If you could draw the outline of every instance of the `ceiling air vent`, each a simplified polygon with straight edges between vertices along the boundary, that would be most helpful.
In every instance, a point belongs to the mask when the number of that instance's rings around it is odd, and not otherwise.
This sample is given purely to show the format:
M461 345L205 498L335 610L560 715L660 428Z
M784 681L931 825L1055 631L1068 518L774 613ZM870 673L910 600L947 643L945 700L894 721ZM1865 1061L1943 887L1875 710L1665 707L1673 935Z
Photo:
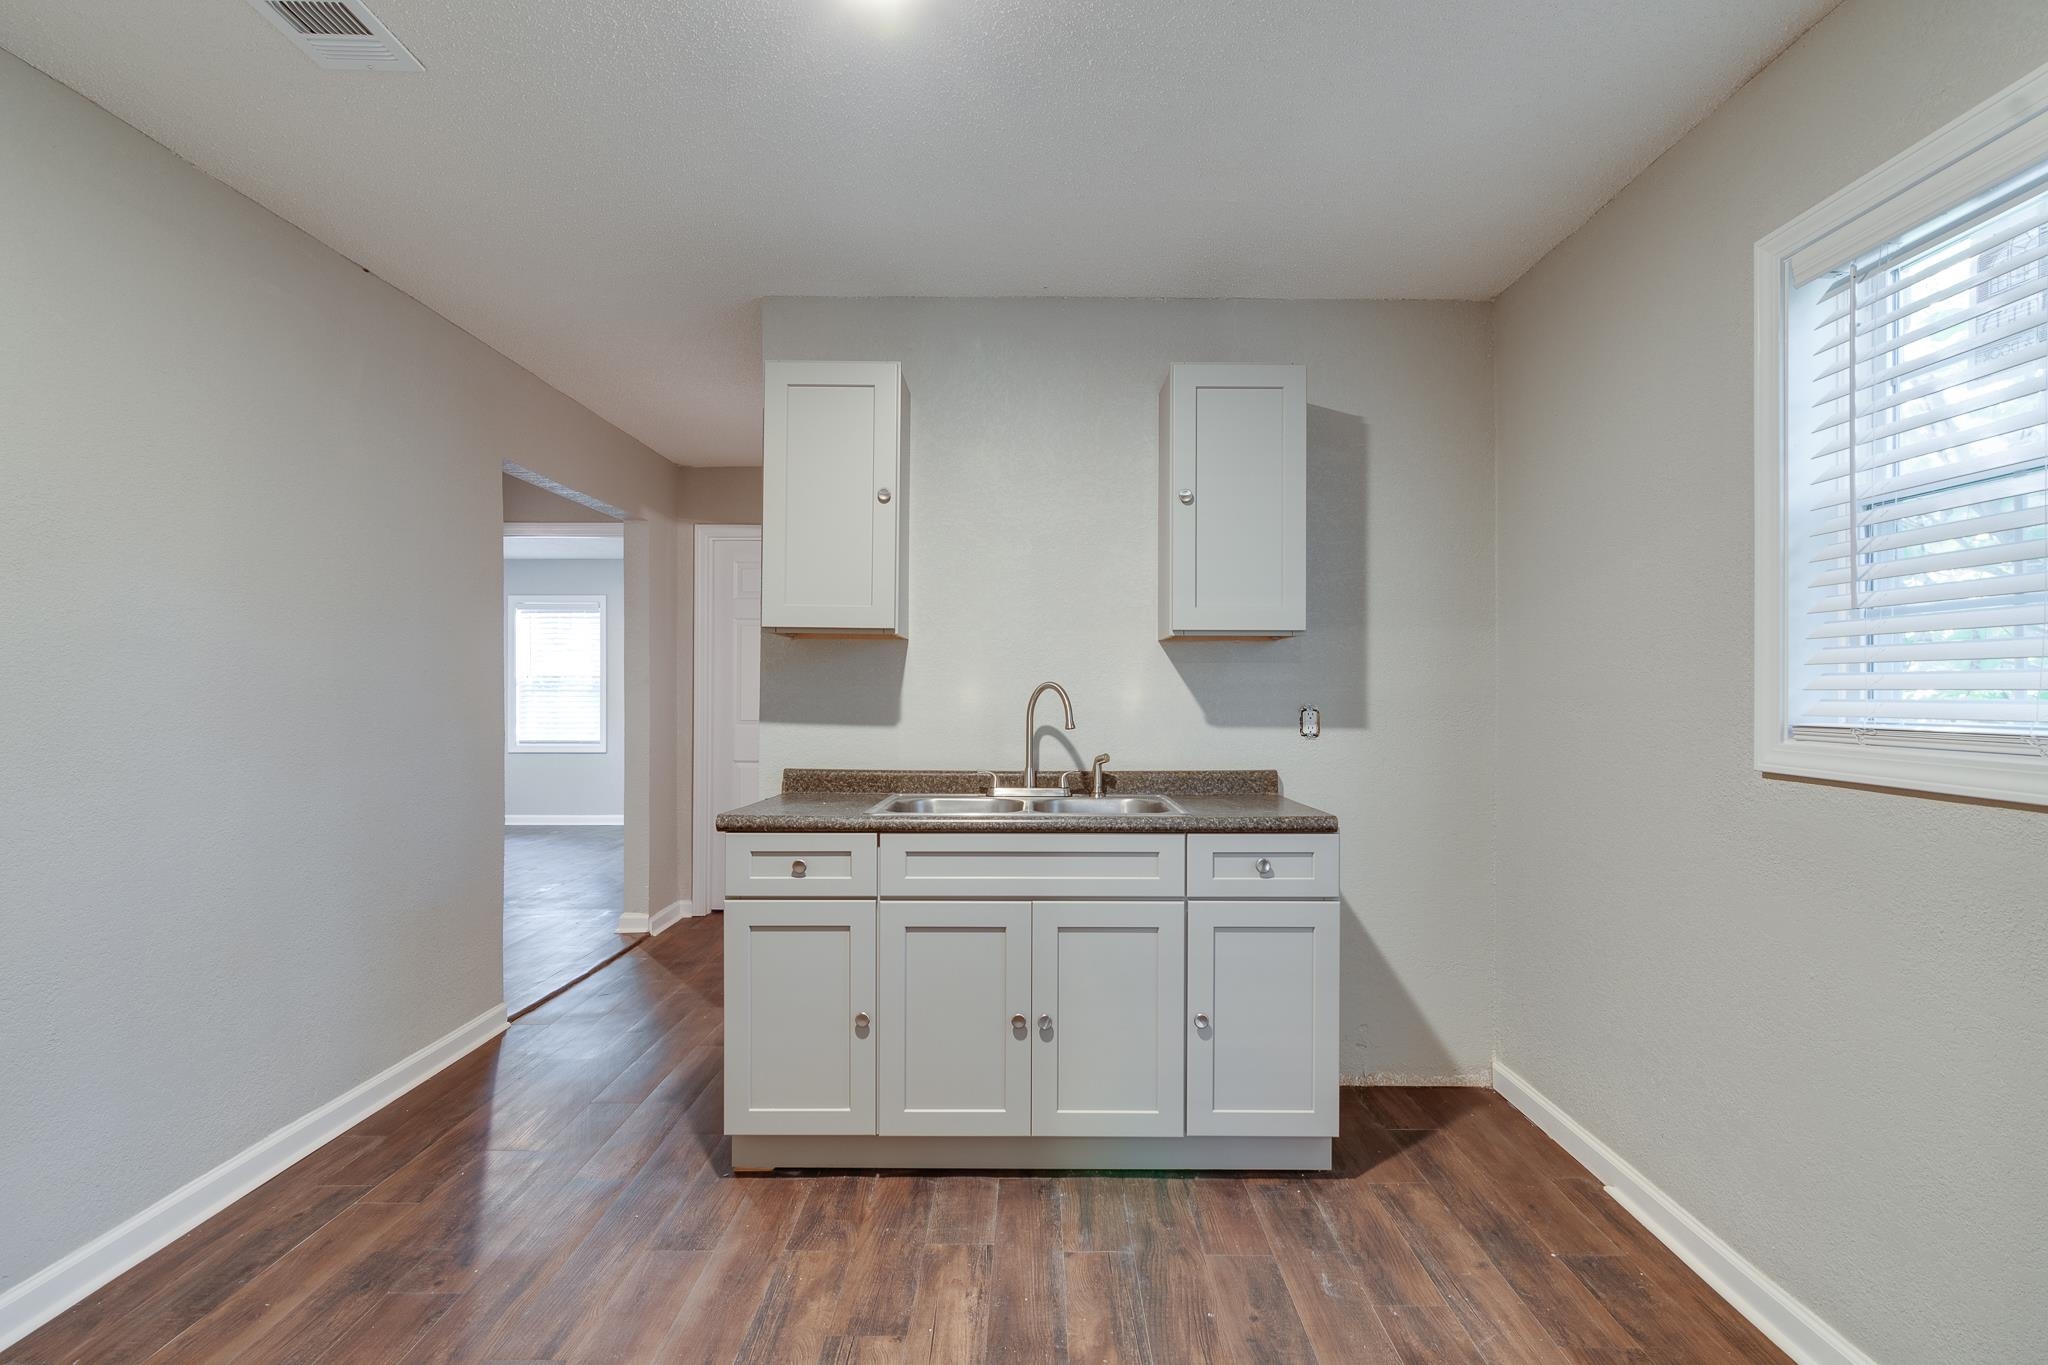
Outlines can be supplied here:
M320 67L341 70L389 70L420 71L424 68L384 25L357 0L250 0L253 6L268 17L278 29L294 40Z

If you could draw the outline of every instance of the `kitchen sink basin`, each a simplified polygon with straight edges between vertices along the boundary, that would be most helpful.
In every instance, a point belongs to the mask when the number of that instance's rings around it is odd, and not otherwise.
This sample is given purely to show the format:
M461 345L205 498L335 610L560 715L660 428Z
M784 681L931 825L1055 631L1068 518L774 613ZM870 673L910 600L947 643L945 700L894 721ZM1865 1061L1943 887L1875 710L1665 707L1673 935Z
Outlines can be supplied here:
M1023 799L964 795L895 795L871 808L869 814L908 814L942 816L982 816L1026 813L1026 803Z
M1035 813L1048 814L1125 816L1136 815L1164 815L1180 813L1180 808L1168 799L1156 796L1124 796L1120 797L1074 797L1033 799L1031 804Z
M920 815L938 817L1037 816L1072 815L1115 816L1170 815L1183 813L1178 805L1165 797L1146 795L1107 797L1066 797L1018 798L971 795L902 795L898 793L870 808L869 814Z

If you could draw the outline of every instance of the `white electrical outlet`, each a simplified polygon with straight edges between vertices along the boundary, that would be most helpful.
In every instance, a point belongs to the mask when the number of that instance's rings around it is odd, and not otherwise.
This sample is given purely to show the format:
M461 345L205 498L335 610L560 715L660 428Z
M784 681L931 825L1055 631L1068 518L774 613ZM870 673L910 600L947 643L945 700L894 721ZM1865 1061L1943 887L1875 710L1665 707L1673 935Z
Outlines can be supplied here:
M1317 708L1305 706L1300 709L1299 724L1301 737L1314 739L1320 737L1320 713Z

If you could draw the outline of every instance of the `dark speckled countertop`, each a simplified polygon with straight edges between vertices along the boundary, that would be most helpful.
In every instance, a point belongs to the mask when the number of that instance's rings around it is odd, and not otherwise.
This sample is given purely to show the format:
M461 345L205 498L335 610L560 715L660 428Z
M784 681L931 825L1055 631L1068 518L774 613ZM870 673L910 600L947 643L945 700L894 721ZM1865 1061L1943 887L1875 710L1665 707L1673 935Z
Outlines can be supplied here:
M869 813L869 808L893 794L979 793L986 790L986 779L974 772L961 770L785 770L783 793L717 816L718 830L737 833L883 832L1212 833L1334 833L1339 827L1335 816L1281 796L1275 770L1124 771L1107 774L1106 793L1112 795L1155 794L1172 798L1185 812L1177 815L996 815L972 817ZM1005 785L1018 785L1022 775L1013 770L999 775ZM1058 772L1042 774L1042 782L1057 783Z

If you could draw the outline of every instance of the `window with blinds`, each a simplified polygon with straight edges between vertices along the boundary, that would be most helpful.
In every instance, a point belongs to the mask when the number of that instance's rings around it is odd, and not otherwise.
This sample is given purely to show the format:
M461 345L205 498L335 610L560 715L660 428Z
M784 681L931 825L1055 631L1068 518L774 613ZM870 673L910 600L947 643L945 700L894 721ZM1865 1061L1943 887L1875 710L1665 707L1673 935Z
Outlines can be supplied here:
M516 596L509 599L508 747L513 751L600 752L605 751L604 598L600 596Z
M1785 718L1790 738L1938 752L1993 752L2048 759L2048 166L1952 209L1805 282L1786 323L1784 565L1787 617Z

